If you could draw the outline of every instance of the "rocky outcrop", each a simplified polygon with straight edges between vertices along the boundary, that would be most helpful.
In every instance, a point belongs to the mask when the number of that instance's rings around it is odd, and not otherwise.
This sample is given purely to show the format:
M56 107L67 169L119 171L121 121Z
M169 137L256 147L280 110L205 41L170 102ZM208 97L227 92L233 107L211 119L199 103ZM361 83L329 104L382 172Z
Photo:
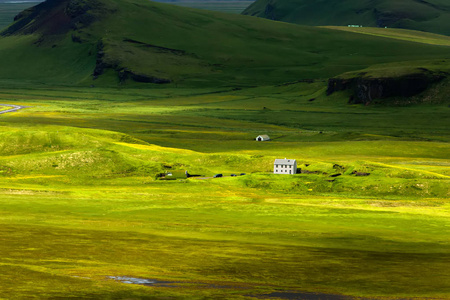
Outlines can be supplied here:
M382 99L392 97L410 97L418 94L424 91L432 84L438 82L446 77L447 74L433 72L422 68L419 72L397 77L388 77L380 78L364 77L364 73L362 73L358 76L353 78L330 78L328 82L327 95L330 95L335 92L346 90L353 90L353 95L350 96L349 103L362 103L367 105L376 99Z
M44 37L52 35L59 35L64 34L72 30L79 30L88 26L103 16L109 13L98 0L48 0L18 14L14 19L15 22L1 33L3 36L40 33Z
M147 83L163 84L172 82L168 79L160 78L144 74L139 74L125 68L117 72L121 83L125 82L127 79L131 79L136 82Z
M170 48L158 46L146 43L131 39L130 39L127 38L122 41L129 43L138 45L145 48L150 48L158 52L159 53L168 53L180 56L185 55L187 55L186 51ZM193 55L191 54L190 54L191 56Z
M401 20L406 18L407 16L403 13L395 11L383 11L377 10L376 7L373 11L374 16L377 27L390 27L392 26Z
M105 54L104 51L104 44L102 40L100 40L97 44L97 45L96 66L93 72L93 78L96 79L101 75L104 73L105 69L110 68L116 68L110 64L106 63L104 59Z
M275 13L275 7L271 4L270 3L268 4L267 5L265 9L264 14L266 17L267 18L271 20L276 20Z
M130 79L136 82L147 83L163 84L172 82L171 80L163 78L159 78L154 76L149 75L135 72L126 68L122 66L116 62L112 63L105 59L105 46L102 40L100 40L97 45L97 52L96 65L92 75L95 80L101 75L108 69L116 70L118 76L119 82L122 84Z
M69 16L71 20L70 23L71 29L78 30L86 27L98 20L98 16L91 12L98 10L102 10L100 2L96 1L88 0L90 1L82 0L71 0L67 5L65 9L65 14Z

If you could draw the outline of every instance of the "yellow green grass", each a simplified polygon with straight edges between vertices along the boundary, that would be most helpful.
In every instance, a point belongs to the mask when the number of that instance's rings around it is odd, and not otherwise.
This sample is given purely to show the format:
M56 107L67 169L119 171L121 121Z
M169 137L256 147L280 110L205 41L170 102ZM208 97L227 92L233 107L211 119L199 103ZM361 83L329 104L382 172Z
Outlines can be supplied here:
M10 109L12 107L6 106L4 106L0 105L0 112L3 111Z
M450 46L450 38L449 36L430 33L428 32L420 32L412 30L393 28L364 27L354 28L356 27L340 26L320 26L322 27L331 29L363 34L376 36L397 39L414 42L421 43L446 46Z
M85 28L45 40L39 47L32 46L39 34L1 38L0 103L27 106L21 111L0 115L0 299L238 299L277 298L275 292L292 292L302 298L307 293L371 299L450 298L449 243L450 154L448 79L435 84L425 92L410 99L392 99L367 107L348 104L349 91L326 96L327 77L364 68L374 73L404 74L420 68L442 73L449 69L447 46L402 41L399 32L392 38L363 35L184 8L140 0L101 1L103 18ZM170 78L175 82L167 85L147 85L128 82L119 85L117 75L111 69L94 81L91 76L97 60L97 42L102 39L106 61L144 74ZM297 159L301 173L292 176L272 175L273 160L283 157ZM158 180L157 174L169 172L181 173L185 170L198 177L175 180ZM158 280L162 284L138 285L113 280L122 277ZM271 142L259 143L253 139L260 134L270 134ZM430 43L437 38L416 33L421 42ZM72 32L85 42L73 42ZM221 172L223 178L211 178Z
M320 83L279 86L236 91L172 89L81 89L61 88L29 89L3 89L0 95L2 102L25 105L26 109L0 116L0 253L0 296L9 299L49 298L114 299L246 299L281 291L343 295L375 299L450 298L448 262L450 258L449 231L450 162L445 103L435 106L424 104L401 108L381 106L365 107L345 105L341 95L326 97ZM304 173L289 177L271 174L273 159L281 157L295 158ZM223 178L193 178L171 181L156 180L154 175L171 170L183 170L206 177L222 172ZM110 276L155 279L172 283L150 286L128 284L112 280ZM267 143L256 143L253 138L267 132L274 139ZM303 129L311 114L321 116L320 123L311 122ZM357 177L353 171L371 174ZM352 116L351 120L343 123L343 116ZM380 114L386 123L380 128ZM247 175L230 177L231 173Z

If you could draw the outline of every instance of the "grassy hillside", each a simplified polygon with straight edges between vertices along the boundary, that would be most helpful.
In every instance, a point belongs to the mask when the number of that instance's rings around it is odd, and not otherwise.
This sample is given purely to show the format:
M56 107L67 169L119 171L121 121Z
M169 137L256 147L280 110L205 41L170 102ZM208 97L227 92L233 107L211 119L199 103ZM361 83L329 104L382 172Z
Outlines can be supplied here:
M238 1L232 0L178 0L174 1L168 0L160 0L156 2L168 3L184 7L188 7L207 10L224 12L238 14L242 13L246 8L255 1L237 0Z
M316 1L298 0L291 1L283 0L270 1L266 0L258 0L247 8L242 14L305 25L333 25L337 26L358 25L362 25L366 27L388 27L410 29L430 32L447 35L450 35L450 5L448 1L438 0L419 1L411 0L378 0L374 1L366 0L347 0L343 1L337 0Z
M299 26L240 16L184 8L141 0L117 0L104 2L96 0L84 7L79 14L69 16L63 2L53 5L49 2L44 6L30 11L3 33L0 43L1 63L0 78L66 84L104 85L130 81L171 82L193 86L214 85L251 86L287 82L301 79L326 78L348 71L364 68L375 63L432 59L448 57L448 49L444 47L418 44L402 41L335 31L327 29ZM99 79L91 80L94 72Z

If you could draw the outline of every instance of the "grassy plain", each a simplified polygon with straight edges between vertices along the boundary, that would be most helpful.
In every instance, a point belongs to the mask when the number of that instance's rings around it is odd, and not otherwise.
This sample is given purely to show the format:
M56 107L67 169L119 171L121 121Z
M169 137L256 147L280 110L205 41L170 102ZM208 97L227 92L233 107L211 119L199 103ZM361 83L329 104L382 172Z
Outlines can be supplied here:
M8 299L56 298L113 299L251 299L256 296L292 291L299 297L304 293L338 294L349 297L386 298L449 298L449 190L450 176L448 118L449 108L447 102L393 107L381 104L369 107L346 105L345 94L325 95L323 81L239 90L217 89L70 88L64 87L2 88L0 102L28 106L21 111L0 116L0 253L0 297ZM289 177L271 174L273 159L279 157L296 158L304 173ZM153 178L159 172L179 169L206 176L223 173L225 178L158 181ZM147 286L122 283L109 276L154 279L165 282ZM266 144L253 141L258 134L268 134L274 139ZM354 171L371 175L355 176ZM229 177L244 172L245 176Z
M298 298L317 297L329 299L336 295L381 299L450 298L449 191L450 180L449 83L447 78L415 98L382 100L370 106L348 105L349 92L339 92L326 97L326 78L342 73L367 68L374 73L397 72L420 68L448 71L449 47L388 38L278 23L241 16L208 12L137 0L101 1L112 13L89 27L76 32L83 43L73 42L70 32L64 36L46 36L39 47L32 46L39 34L10 36L0 39L0 103L21 105L27 108L0 117L0 299L227 299L288 298L289 292ZM117 75L111 69L92 82L98 40L103 38L105 59L137 72L171 78L175 82L165 85L142 85L132 82L118 83ZM302 173L287 177L271 174L274 158L297 158ZM156 174L173 170L186 170L201 177L170 181L156 180ZM160 281L144 285L130 284L131 277ZM253 140L259 134L269 134L273 141L259 144ZM207 178L219 173L226 175L222 178Z

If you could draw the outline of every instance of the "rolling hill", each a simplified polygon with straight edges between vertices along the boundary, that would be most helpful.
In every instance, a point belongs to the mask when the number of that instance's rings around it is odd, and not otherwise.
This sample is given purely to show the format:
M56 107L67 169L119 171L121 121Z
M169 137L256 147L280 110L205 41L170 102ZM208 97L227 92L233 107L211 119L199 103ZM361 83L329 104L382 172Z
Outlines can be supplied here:
M449 37L399 30L383 29L354 32L284 23L253 17L210 12L139 0L50 0L23 12L0 36L0 111L14 104L25 108L0 115L0 299L251 299L449 299L450 223L450 134L448 128L450 81ZM420 94L407 99L373 99L385 84L408 79L420 83L448 76ZM285 157L298 160L298 175L272 175L274 159ZM369 89L364 95L375 106L347 105L350 85ZM187 172L201 176L160 180L160 174ZM256 135L269 134L271 142L255 142Z
M323 0L319 1L297 0L257 0L243 12L243 14L292 23L315 26L327 26L332 25L336 26L359 25L373 27L386 27L410 29L448 35L450 35L450 2L443 0L344 0Z
M0 33L0 80L7 83L14 81L54 84L115 85L130 82L187 84L191 86L249 86L273 84L299 80L320 78L325 79L345 72L363 69L375 64L403 61L424 61L450 57L448 47L421 44L381 37L282 23L236 15L186 8L143 0L49 0L21 13L13 24Z

